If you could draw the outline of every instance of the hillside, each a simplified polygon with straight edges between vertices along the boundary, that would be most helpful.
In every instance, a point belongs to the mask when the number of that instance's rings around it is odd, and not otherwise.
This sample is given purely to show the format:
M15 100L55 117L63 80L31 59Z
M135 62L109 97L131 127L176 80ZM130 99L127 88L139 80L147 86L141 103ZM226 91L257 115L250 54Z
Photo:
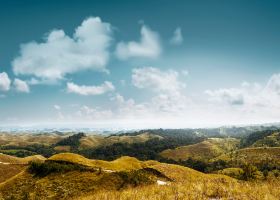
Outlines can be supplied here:
M102 146L107 145L111 145L115 143L130 143L128 144L136 143L140 143L145 142L152 139L159 138L157 139L162 139L162 137L154 134L151 134L147 132L141 134L133 136L125 135L118 136L116 135L106 137L97 135L90 135L86 137L81 138L80 141L80 147L83 148L90 148Z
M26 169L26 165L31 161L43 161L45 158L39 155L26 157L24 158L19 158L3 154L0 154L0 183L5 181L19 173L25 169Z
M165 158L176 160L176 161L181 160L186 160L190 158L196 160L208 160L223 154L237 148L237 146L239 142L239 140L234 138L210 138L206 140L196 144L184 146L181 146L174 149L168 149L161 152L160 155Z
M275 132L271 134L258 140L251 145L253 147L280 147L280 132Z
M214 174L205 174L186 167L181 166L150 161L143 162L131 157L122 157L111 162L98 160L91 160L75 154L68 153L64 154L58 154L53 156L42 163L32 163L29 168L3 183L0 184L0 199L7 199L90 199L174 199L204 199L222 199L227 199L231 198L238 199L280 199L279 185L276 180L269 183L265 182L257 184L254 183L238 181L227 176Z
M279 147L280 145L280 134L279 136L280 130L278 129L270 129L266 130L254 132L243 138L242 137L241 143L241 147L245 148L246 147L265 147L263 146L272 147Z
M239 166L243 165L245 163L249 163L257 166L260 168L266 167L271 168L277 167L277 165L279 169L280 163L280 147L260 147L256 148L248 148L240 149L230 153L224 154L212 160L213 161L218 160L222 160L232 165Z
M13 146L22 147L30 145L38 144L45 145L49 145L54 144L64 138L72 134L74 133L66 133L62 134L54 133L45 133L39 134L41 133L36 134L28 133L20 133L16 134L6 133L0 133L0 145L3 146Z

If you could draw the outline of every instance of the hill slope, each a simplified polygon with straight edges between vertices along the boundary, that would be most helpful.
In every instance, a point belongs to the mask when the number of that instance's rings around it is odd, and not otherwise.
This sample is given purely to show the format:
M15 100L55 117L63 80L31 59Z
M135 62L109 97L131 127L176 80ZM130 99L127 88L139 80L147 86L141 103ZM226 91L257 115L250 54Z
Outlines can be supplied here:
M19 173L25 169L26 169L26 165L31 161L42 161L45 159L44 157L39 155L26 157L24 158L18 158L16 157L3 154L0 153L0 183L5 181Z
M229 177L223 175L205 174L186 167L150 161L143 162L131 157L122 157L114 161L110 162L98 160L91 160L75 154L67 153L55 155L41 164L31 164L28 170L22 172L5 182L0 184L0 199L66 199L152 199L218 199L227 199L231 198L238 199L280 199L279 182L263 183L258 184L241 182ZM41 173L45 170L49 173Z
M165 158L176 160L176 161L181 160L186 160L190 158L197 160L208 160L212 158L216 157L222 154L230 151L236 148L239 142L240 141L234 138L210 138L202 142L192 145L182 146L175 149L172 149L164 150L160 155Z
M268 164L272 166L272 167L276 166L280 167L280 147L259 147L255 148L248 148L240 149L231 153L224 154L215 158L211 161L219 160L223 160L229 163L236 164L234 165L239 166L245 163L249 163L260 167L263 165L267 166Z

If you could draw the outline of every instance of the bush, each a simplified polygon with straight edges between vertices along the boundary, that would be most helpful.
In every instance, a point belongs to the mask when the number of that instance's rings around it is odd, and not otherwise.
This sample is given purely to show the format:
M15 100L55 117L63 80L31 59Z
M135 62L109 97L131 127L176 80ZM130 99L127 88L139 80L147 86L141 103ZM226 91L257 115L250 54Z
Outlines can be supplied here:
M247 180L261 179L262 177L262 175L260 171L258 171L257 167L250 164L245 164L243 167L243 174L242 176L244 180L249 181Z
M47 174L56 173L63 173L76 170L81 171L85 171L92 170L94 169L89 169L88 167L76 164L63 162L45 161L46 162L31 161L28 169L30 173L43 177L49 175Z

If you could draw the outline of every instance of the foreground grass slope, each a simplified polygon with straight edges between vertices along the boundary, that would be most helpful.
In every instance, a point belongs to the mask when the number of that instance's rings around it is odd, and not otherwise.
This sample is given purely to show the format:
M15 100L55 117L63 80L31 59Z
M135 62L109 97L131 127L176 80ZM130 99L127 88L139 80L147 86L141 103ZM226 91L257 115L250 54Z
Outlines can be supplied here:
M14 176L22 171L26 169L26 165L31 161L43 161L45 158L42 156L38 155L34 156L30 156L23 158L18 158L16 157L3 154L0 153L0 183L5 181Z
M91 160L79 155L70 153L64 153L52 156L44 162L33 164L27 170L23 171L12 178L0 184L0 199L81 199L113 199L178 199L261 199L267 199L272 200L280 198L280 191L279 180L274 179L269 182L251 182L239 181L224 175L214 174L205 174L189 168L181 166L150 161L143 162L131 157L122 157L111 162L98 160ZM43 173L42 169L48 170L48 173ZM158 186L158 181L165 184Z

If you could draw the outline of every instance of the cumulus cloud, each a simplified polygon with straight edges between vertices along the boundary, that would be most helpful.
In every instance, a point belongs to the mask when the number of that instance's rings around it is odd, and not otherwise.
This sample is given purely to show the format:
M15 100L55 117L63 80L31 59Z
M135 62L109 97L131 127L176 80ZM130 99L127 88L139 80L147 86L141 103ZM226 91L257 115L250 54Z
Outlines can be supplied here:
M276 117L280 117L279 112L280 114L280 91L279 93L280 85L280 74L274 74L268 81L264 86L256 83L252 83L244 82L240 87L234 88L226 88L214 90L207 90L205 93L209 95L211 102L217 102L219 106L227 105L236 107L234 106L239 105L237 110L241 111L247 114L253 114L257 117L264 117L266 116L271 119ZM234 109L233 107L230 108Z
M132 82L135 87L140 88L148 88L155 91L160 92L172 92L170 93L178 92L180 89L185 88L185 84L178 80L178 72L173 70L169 70L163 71L159 69L152 67L144 67L142 68L137 68L133 69L132 74Z
M67 36L63 30L53 30L47 35L44 42L40 43L34 41L21 45L20 51L20 55L13 60L12 64L13 70L16 75L31 75L44 80L56 80L63 79L66 74L70 74L82 70L91 70L106 71L106 67L109 57L108 47L110 46L111 40L111 24L102 22L99 17L90 17L82 22L82 24L76 28L73 37Z
M16 90L16 91L25 93L29 93L30 91L29 86L26 82L16 78L13 83Z
M277 93L275 94L280 95L280 74L274 74L269 80L267 84L265 89L273 93Z
M85 120L104 120L109 119L111 118L113 114L111 110L103 110L98 108L94 108L84 105L80 107L76 114L79 117L84 119Z
M240 105L244 104L244 94L243 90L234 88L230 88L228 89L220 89L212 91L207 89L206 94L208 94L212 99L213 100L221 102L225 102L224 101L232 105Z
M0 72L0 91L6 91L10 90L11 81L7 73L6 72L2 72L1 74Z
M118 43L116 50L116 54L118 58L124 60L133 57L154 58L158 57L160 55L161 51L161 47L160 43L159 36L156 32L152 31L151 29L144 25L143 25L141 29L141 37L139 42L134 41L126 42L122 42Z
M179 45L183 43L183 39L182 32L180 27L176 28L170 41L171 44L175 45Z
M101 85L99 86L94 86L78 85L74 83L71 82L67 83L67 91L70 93L75 93L77 94L86 96L91 95L99 95L103 94L107 92L114 91L115 89L114 85L110 82L106 81Z

